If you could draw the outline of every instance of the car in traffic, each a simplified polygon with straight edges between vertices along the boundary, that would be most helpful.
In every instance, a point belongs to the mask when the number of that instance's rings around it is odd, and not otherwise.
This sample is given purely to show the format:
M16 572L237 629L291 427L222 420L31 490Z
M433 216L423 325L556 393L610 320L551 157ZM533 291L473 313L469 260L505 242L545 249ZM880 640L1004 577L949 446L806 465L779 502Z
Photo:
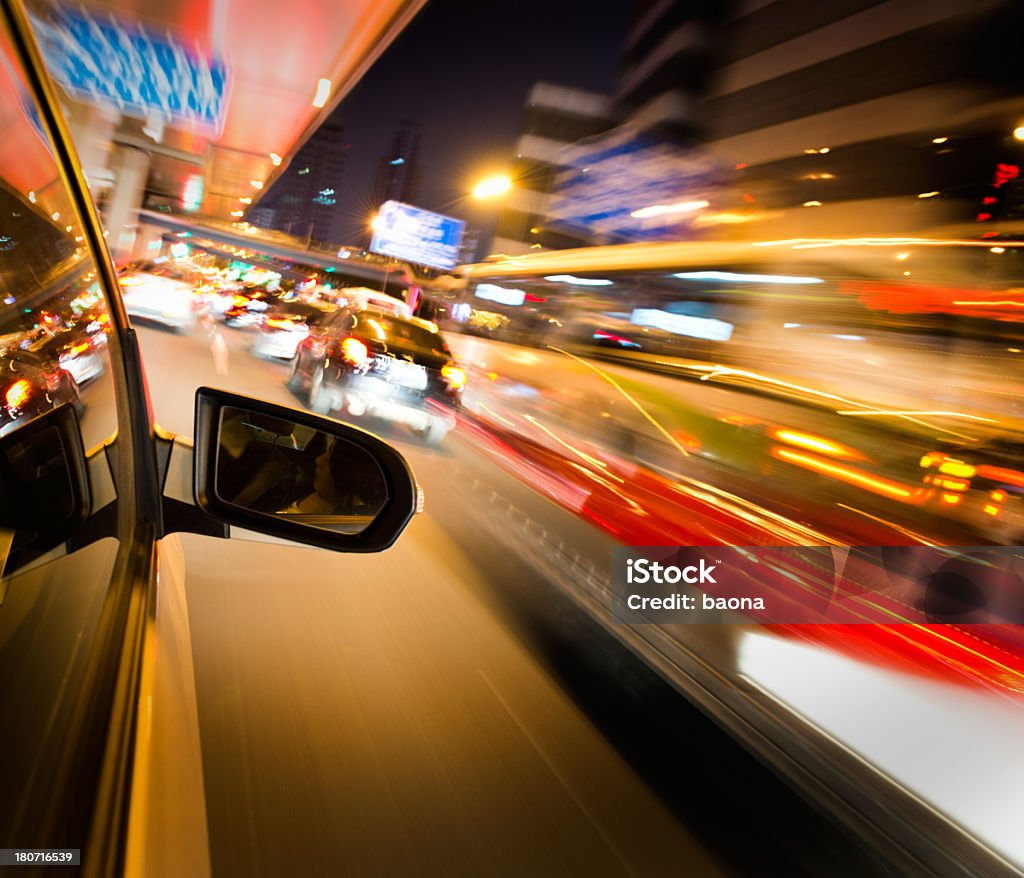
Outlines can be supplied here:
M140 266L129 267L119 279L125 307L129 315L145 322L153 322L180 333L189 332L195 325L198 318L194 282L181 276L173 276L155 271L152 266L144 264Z
M919 461L922 470L923 500L927 508L939 514L961 521L976 530L982 539L994 537L1009 545L1020 545L1024 536L1024 443L1012 438L1000 437L983 443L926 452Z
M224 312L224 321L226 326L237 328L255 328L261 324L265 313L271 306L273 297L262 288L254 286L248 286L234 294L231 305Z
M334 309L324 304L316 304L293 301L280 303L263 312L262 321L252 347L252 353L259 357L291 360L295 355L298 345L309 333L311 328L326 318Z
M400 317L408 318L413 316L412 308L403 300L390 295L385 292L365 287L346 287L338 290L335 298L340 306L344 306L373 309Z
M466 381L466 371L459 365L441 334L418 319L407 319L378 310L350 308L340 310L313 328L298 345L287 383L292 392L303 392L311 410L325 415L335 411L354 418L372 417L407 426L428 445L440 445L455 425Z
M4 436L44 414L67 404L73 406L80 414L84 408L75 379L69 371L55 358L41 352L14 348L0 354L0 372L4 377L0 387L0 436Z
M92 333L64 331L55 333L47 332L41 333L39 338L28 343L23 349L29 352L37 354L43 362L55 363L68 372L79 387L102 375L105 368L105 361L103 354L106 338L102 332Z

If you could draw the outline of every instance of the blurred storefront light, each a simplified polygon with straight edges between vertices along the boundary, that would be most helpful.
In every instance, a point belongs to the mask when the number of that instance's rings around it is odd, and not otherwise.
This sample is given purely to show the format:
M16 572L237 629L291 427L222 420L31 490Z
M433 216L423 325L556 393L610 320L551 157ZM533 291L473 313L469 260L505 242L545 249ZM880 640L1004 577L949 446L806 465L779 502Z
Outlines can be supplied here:
M694 212L708 207L710 203L705 200L693 200L695 201L680 202L669 204L660 204L648 206L631 212L630 216L637 219L647 218L664 215Z
M493 301L513 307L523 305L526 298L525 290L506 288L493 284L479 284L474 292L477 297Z
M725 282L740 282L786 284L816 284L825 282L822 278L807 276L792 276L757 274L751 274L716 271L700 271L698 272L690 272L674 273L673 277L686 280L695 280Z
M552 275L544 277L545 281L566 283L575 285L586 286L608 286L613 284L613 281L605 279L585 278L581 278L570 275Z

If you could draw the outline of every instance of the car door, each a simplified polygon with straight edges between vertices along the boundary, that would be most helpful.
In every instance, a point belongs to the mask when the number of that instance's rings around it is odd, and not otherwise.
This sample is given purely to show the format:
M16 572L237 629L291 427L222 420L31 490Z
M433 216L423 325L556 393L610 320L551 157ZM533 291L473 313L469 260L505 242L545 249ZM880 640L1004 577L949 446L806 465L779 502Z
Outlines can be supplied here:
M198 386L195 396L194 440L170 434L154 421L137 333L128 320L99 216L33 35L33 25L19 3L0 0L0 318L0 387L0 778L0 864L50 866L80 863L84 875L209 874L202 774L183 587L183 558L177 532L225 538L231 527L341 552L379 552L393 544L417 510L417 489L411 470L398 452L369 433L245 395ZM47 333L66 331L98 356L80 387L60 362L63 349L37 346L29 353L42 363L30 372L18 367L28 349Z
M11 365L44 329L74 332L95 348L98 358L87 386L74 387L82 406L46 376L74 381L44 347L36 356L53 359L37 371L6 369L0 384L3 429L0 438L0 711L0 848L51 852L31 855L57 865L88 852L86 874L111 874L119 868L130 782L139 662L155 576L155 466L149 437L152 427L132 335L115 291L116 283L96 215L52 102L43 99L48 85L33 62L25 17L11 5L3 4L0 25L0 279L0 340L12 352Z

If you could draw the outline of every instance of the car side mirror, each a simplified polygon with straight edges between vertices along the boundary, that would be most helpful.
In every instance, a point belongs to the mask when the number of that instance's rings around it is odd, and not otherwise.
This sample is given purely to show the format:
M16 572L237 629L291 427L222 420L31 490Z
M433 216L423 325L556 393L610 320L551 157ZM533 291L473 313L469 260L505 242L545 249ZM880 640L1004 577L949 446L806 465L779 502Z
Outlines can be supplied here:
M39 555L68 540L89 515L91 503L89 479L77 415L72 404L64 404L0 438L0 532L7 532L10 538L4 549L10 552L10 570L33 553Z
M196 392L194 499L201 509L222 522L285 539L345 552L377 552L392 546L417 509L417 487L411 469L396 449L366 431L318 416L205 386Z

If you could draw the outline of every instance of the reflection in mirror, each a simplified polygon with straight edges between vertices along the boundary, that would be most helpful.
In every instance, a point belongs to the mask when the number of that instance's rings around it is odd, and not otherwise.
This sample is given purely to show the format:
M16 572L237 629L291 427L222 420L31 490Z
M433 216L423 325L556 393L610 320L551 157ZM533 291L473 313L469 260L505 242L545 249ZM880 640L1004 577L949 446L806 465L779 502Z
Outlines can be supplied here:
M249 510L269 515L286 516L293 521L343 533L362 533L383 510L388 498L386 479L378 464L367 451L355 444L303 425L226 405L221 412L214 489L221 500Z

